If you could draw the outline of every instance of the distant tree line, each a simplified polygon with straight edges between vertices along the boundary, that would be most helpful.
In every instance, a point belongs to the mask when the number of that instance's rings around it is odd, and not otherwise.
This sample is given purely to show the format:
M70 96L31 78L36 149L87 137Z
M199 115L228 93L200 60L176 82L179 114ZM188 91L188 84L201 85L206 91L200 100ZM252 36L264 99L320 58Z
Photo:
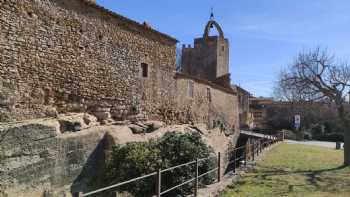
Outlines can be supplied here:
M330 103L316 102L300 102L277 103L270 105L266 107L266 113L268 130L276 130L274 131L285 129L293 131L294 116L297 114L301 116L301 126L300 131L306 139L313 139L331 141L344 141L343 137L345 128L342 127L341 121L338 117L336 107Z
M336 58L326 50L319 47L309 51L304 51L298 54L294 61L286 70L282 71L277 82L275 91L277 96L282 100L286 100L294 102L327 102L334 105L336 110L338 122L337 127L338 125L344 135L345 146L344 147L344 165L350 165L350 122L348 113L346 110L346 99L350 86L350 66L346 61L342 61Z

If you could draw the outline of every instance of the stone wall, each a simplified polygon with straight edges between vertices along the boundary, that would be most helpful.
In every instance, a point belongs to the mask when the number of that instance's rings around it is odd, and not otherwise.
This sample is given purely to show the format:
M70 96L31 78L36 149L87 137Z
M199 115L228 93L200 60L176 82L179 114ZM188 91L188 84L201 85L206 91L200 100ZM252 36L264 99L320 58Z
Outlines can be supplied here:
M180 133L199 132L205 142L209 145L214 148L215 152L220 152L223 154L222 167L224 173L227 163L226 152L232 148L236 143L239 133L237 132L233 135L227 136L225 132L220 132L219 127L209 131L200 124L196 124L196 126L186 124L165 126L158 129L152 132L143 134L134 134L129 125L109 125L86 127L80 131L72 132L68 132L62 129L62 120L66 120L69 117L73 122L78 120L83 114L73 114L70 116L60 117L57 119L45 119L29 120L18 123L0 124L1 157L0 158L0 196L34 197L43 196L61 196L67 197L78 192L88 192L107 185L101 185L99 181L103 174L105 160L111 150L112 146L117 144L121 145L130 142L144 142L162 137L165 133L175 131Z
M161 33L104 9L94 4L87 3L82 0L41 0L35 1L21 0L0 1L0 88L0 108L0 121L9 121L49 116L55 115L55 109L59 112L76 111L84 111L94 108L97 104L109 106L116 117L144 111L146 115L154 116L156 108L170 98L169 88L174 87L175 83L172 79L175 69L175 48L176 40ZM149 67L149 78L140 79L140 63L147 63Z
M211 128L220 126L222 124L228 130L232 130L230 132L239 131L238 103L237 96L232 89L227 89L216 84L203 80L186 75L182 74L176 74L177 88L177 105L180 110L184 113L184 117L193 121L207 124ZM193 86L193 91L189 91L189 86ZM193 92L192 97L190 92Z
M43 192L49 193L53 191L63 193L56 196L65 196L65 192L85 191L92 188L86 177L92 178L99 172L98 161L103 161L103 138L108 129L103 126L87 129L85 123L81 124L84 128L75 129L76 123L62 126L65 120L51 119L17 122L13 121L45 117L57 117L58 113L77 112L87 112L110 109L114 118L123 119L131 115L141 114L150 119L163 119L169 124L181 122L205 123L210 128L223 127L224 134L220 132L221 138L234 133L233 138L238 137L238 101L234 91L211 82L180 74L175 74L176 50L176 40L152 29L147 25L142 25L83 0L0 0L0 123L0 163L2 158L1 149L6 162L0 166L0 196L3 189L12 194L30 189L26 196L41 196ZM147 76L142 72L141 64L146 64L148 68ZM188 95L188 83L193 85L193 96ZM122 132L119 127L113 126L113 132ZM78 121L86 121L81 116ZM231 140L233 147L236 140Z
M5 159L0 166L0 195L8 194L11 196L23 196L25 190L28 197L41 196L45 193L50 193L54 196L70 196L70 192L81 191L89 187L90 182L86 178L95 176L99 169L97 164L98 160L103 162L103 148L102 139L106 130L101 129L94 132L87 130L78 134L74 133L62 135L60 131L58 120L51 120L40 120L30 121L14 124L3 125L0 127L1 141L1 146Z

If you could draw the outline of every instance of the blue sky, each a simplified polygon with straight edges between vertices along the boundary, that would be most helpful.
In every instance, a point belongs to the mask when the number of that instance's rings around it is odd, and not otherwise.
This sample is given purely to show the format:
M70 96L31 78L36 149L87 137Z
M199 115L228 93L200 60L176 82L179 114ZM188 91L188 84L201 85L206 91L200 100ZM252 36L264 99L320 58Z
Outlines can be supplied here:
M181 44L193 44L193 38L202 36L205 25L209 18L211 8L213 6L216 20L222 27L225 35L230 40L230 70L233 83L238 84L251 92L256 96L272 96L274 83L280 70L287 66L291 63L298 52L318 46L327 47L330 52L334 53L340 58L350 60L350 0L219 0L179 0L175 1L165 0L152 0L148 1L132 0L123 1L109 0L97 0L98 4L127 17L140 22L147 21L153 28L177 38Z

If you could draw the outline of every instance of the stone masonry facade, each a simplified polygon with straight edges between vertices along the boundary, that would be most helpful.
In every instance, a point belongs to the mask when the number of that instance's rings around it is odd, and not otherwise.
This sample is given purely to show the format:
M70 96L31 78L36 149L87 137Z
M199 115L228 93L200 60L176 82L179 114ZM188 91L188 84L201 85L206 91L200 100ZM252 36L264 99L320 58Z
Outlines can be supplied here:
M207 124L209 128L224 127L225 131L231 134L239 130L239 124L238 109L237 104L238 102L236 94L232 89L226 88L211 82L198 78L184 74L176 74L178 95L177 100L177 104L179 109L184 112L190 112L186 115L193 116L188 118L195 122L199 122Z
M2 86L2 91L9 89L8 97L2 99L1 105L12 114L12 119L18 120L31 118L42 117L52 114L53 107L59 112L65 112L88 109L98 105L107 105L116 116L125 116L136 112L141 105L146 112L151 112L159 103L170 98L169 93L174 87L173 75L175 71L175 48L176 40L113 13L107 11L93 4L88 4L81 0L68 0L52 1L48 0L32 1L7 0L1 1L0 14L1 33L0 42L1 57L0 62L0 74ZM142 62L149 65L149 78L140 80L140 66Z
M210 129L220 128L229 139L237 139L239 132L239 118L237 92L231 88L228 65L229 42L224 37L221 28L212 18L206 26L203 38L197 40L202 49L191 53L183 53L191 64L184 63L182 72L176 73L176 39L155 30L146 23L140 24L97 5L94 0L0 0L0 179L0 197L4 187L9 194L13 191L14 196L22 196L19 192L28 191L27 196L41 196L43 191L49 191L53 188L61 188L63 193L56 196L69 196L66 192L87 191L91 189L85 181L86 176L93 178L98 172L99 163L104 155L104 139L110 125L105 120L113 120L115 124L122 122L133 122L140 120L158 120L169 124L196 124L203 123ZM60 115L71 114L80 114L78 128L75 123L71 125L61 119ZM209 36L209 30L215 26L219 31L219 36ZM38 193L29 189L40 186ZM206 59L207 54L212 58ZM1 163L4 155L5 161Z
M140 115L150 119L165 119L175 122L184 118L182 108L174 110L177 95L182 89L176 87L175 67L176 61L176 39L154 30L146 24L139 24L124 17L111 12L95 4L82 0L70 1L66 0L56 1L45 0L35 1L22 1L10 0L1 2L0 13L1 34L0 47L1 52L0 71L0 103L1 107L0 116L0 121L11 121L54 116L58 113L77 112L91 112L102 109L107 109L115 119L125 119L131 115ZM223 63L213 58L211 67L217 67L217 74L228 75L228 60ZM209 21L204 34L207 38L209 29L212 23L222 30L215 21ZM191 75L211 82L215 77L205 76L198 76ZM223 39L220 32L219 40L223 40L228 54L228 41ZM147 76L143 76L142 64L147 66ZM223 55L221 59L226 59L229 55ZM199 70L205 70L205 64L203 68L197 66Z

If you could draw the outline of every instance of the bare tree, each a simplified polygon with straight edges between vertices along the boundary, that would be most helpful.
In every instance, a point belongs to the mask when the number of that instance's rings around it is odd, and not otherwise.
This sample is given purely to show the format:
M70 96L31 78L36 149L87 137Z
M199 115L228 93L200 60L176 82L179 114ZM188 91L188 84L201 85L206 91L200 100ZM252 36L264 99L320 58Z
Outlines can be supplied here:
M344 134L345 145L344 148L344 161L345 165L350 165L350 123L346 118L344 106L346 101L345 99L350 86L350 66L345 62L340 62L335 59L334 55L330 55L327 51L319 48L309 52L303 52L298 55L295 61L288 70L283 71L280 76L276 89L277 94L279 94L281 99L289 99L297 101L323 101L327 100L335 104L337 108L338 115L345 129Z

